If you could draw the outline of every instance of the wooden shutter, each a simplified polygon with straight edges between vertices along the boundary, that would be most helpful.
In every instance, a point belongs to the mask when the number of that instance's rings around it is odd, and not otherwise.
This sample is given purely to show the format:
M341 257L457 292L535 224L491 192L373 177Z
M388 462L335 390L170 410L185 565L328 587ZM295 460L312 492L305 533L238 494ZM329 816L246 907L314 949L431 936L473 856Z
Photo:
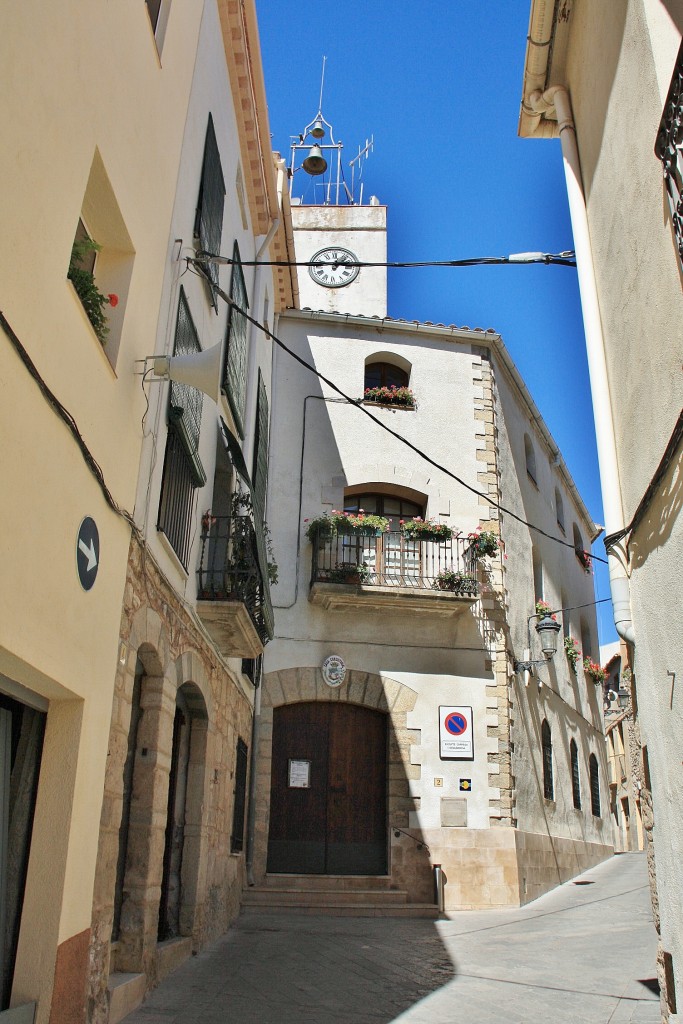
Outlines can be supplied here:
M244 419L246 402L248 322L244 314L249 306L238 246L235 241L233 252L234 261L232 272L230 294L236 305L230 307L227 330L225 371L223 377L223 384L240 438L244 438Z
M199 249L214 255L220 254L225 193L225 187L220 158L212 116L209 114L205 143L200 188L195 223L195 235L199 240ZM219 269L217 264L209 264L206 269L212 284L218 287L219 279ZM217 312L217 296L212 287L211 292L212 303Z

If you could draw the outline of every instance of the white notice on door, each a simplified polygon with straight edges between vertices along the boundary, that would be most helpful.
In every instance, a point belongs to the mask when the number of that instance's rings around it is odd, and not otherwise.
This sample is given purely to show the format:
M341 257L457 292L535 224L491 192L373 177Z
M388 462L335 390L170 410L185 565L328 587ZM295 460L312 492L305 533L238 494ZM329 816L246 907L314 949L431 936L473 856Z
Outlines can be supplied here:
M288 784L289 788L310 788L310 768L311 764L310 760L299 760L289 759L289 779Z

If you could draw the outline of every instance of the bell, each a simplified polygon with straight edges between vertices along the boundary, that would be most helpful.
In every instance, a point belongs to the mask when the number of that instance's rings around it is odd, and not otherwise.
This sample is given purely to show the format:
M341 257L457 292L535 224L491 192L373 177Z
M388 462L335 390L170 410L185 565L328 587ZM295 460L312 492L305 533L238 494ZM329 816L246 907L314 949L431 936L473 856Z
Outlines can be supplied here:
M311 136L317 139L320 139L324 137L325 133L324 125L321 119L317 118L310 131Z
M310 150L309 156L304 160L302 165L304 170L310 175L315 176L324 173L327 168L327 162L323 156L321 149L318 145L313 145Z

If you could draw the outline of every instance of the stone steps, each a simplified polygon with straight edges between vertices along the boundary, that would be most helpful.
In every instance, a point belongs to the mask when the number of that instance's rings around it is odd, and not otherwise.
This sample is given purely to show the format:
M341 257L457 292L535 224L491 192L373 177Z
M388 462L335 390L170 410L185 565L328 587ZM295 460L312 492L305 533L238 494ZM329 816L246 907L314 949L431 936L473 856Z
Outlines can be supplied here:
M242 911L251 914L263 914L280 912L316 915L367 917L438 918L438 908L432 904L409 903L407 891L390 888L390 877L371 876L268 875L261 886L250 887L243 892Z

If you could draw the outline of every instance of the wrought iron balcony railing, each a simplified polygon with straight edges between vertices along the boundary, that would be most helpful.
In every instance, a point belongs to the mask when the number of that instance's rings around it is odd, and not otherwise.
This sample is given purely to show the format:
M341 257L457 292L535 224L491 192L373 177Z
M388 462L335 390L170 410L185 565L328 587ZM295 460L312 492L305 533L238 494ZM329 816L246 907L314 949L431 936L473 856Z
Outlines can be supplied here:
M476 561L472 553L469 540L455 537L446 541L408 539L401 532L389 532L374 536L339 533L318 538L313 544L311 584L318 582L441 591L468 597L477 597Z
M273 638L274 620L267 571L267 560L264 536L260 535L249 515L211 517L204 522L201 537L200 566L198 570L198 601L237 601L244 605L263 645Z

